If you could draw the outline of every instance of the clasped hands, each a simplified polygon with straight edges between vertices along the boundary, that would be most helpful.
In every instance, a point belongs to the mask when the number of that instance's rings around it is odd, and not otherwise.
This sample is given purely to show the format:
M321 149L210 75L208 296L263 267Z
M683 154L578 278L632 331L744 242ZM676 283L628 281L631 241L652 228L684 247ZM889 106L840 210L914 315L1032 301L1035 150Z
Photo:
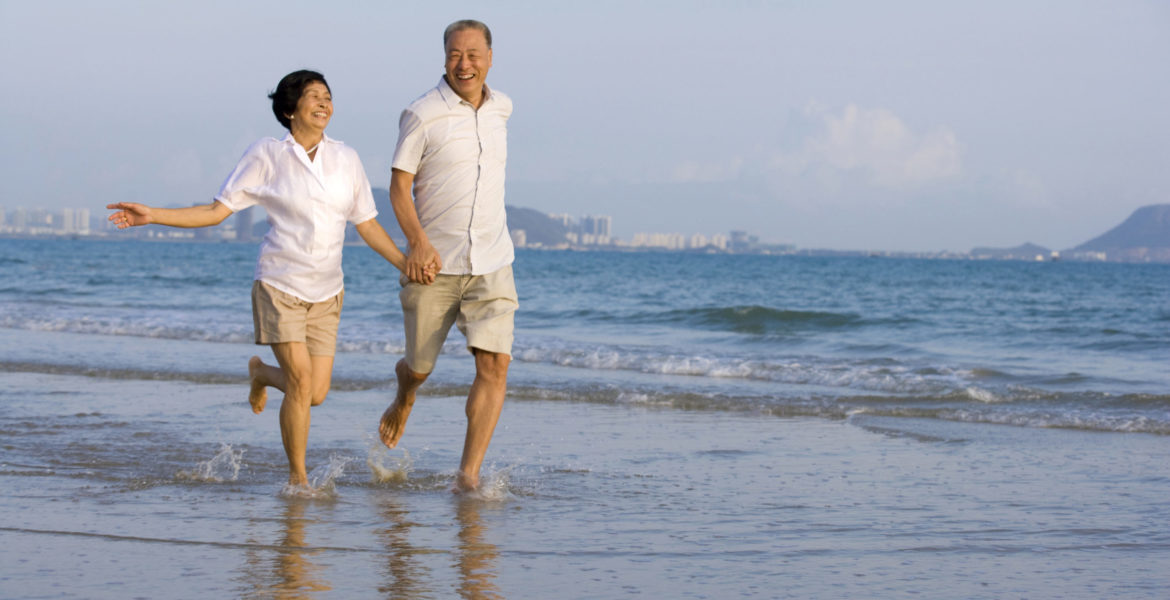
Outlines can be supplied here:
M433 283L442 266L438 253L427 243L417 248L412 248L407 256L403 272L411 282L420 283L426 285Z

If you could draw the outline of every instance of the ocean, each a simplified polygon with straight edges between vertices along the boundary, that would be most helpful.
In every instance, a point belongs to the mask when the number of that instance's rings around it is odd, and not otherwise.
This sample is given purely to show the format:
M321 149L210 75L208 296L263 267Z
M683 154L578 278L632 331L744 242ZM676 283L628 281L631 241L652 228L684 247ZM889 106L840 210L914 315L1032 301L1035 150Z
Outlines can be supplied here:
M394 392L393 366L404 350L396 271L364 246L345 248L346 298L331 394L313 413L308 459L318 498L282 497L286 469L276 416L280 392L270 392L269 411L253 416L247 406L246 359L271 353L251 343L250 287L257 247L223 243L0 239L0 508L0 596L16 598L244 597L547 598L678 597L1164 598L1170 576L1170 265L518 250L514 267L520 300L508 400L484 467L485 490L468 498L448 492L462 445L463 403L474 369L460 334L453 330L435 372L422 389L399 449L389 451L376 442L377 420Z

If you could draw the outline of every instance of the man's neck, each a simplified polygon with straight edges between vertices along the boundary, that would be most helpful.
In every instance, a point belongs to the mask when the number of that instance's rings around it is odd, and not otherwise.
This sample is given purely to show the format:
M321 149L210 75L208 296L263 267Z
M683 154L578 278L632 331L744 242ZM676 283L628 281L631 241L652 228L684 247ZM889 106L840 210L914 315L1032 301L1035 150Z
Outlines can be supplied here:
M464 96L455 90L455 86L451 85L451 81L444 74L444 79L453 92L464 101L469 103L477 110L481 107L485 100L487 95L485 92L486 86L480 88L477 95L473 98L469 98Z

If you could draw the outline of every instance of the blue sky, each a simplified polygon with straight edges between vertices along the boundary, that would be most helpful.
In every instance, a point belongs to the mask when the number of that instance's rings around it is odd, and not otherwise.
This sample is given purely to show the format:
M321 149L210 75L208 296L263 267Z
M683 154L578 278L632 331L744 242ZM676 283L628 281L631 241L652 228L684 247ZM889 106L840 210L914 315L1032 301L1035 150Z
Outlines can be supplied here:
M488 82L511 95L516 107L510 126L508 203L553 212L612 215L619 238L643 231L713 234L743 228L766 240L812 248L965 251L976 245L1012 246L1028 241L1064 250L1119 224L1137 207L1170 201L1170 4L1156 1L870 2L450 2L426 5L383 2L23 2L0 0L0 65L5 83L0 106L10 118L0 155L5 184L0 206L99 207L116 199L175 205L208 201L250 141L284 133L269 111L266 95L286 72L306 67L324 72L334 90L335 114L328 133L358 149L374 186L387 186L400 109L439 80L442 70L441 30L456 18L481 18L493 28L495 57Z

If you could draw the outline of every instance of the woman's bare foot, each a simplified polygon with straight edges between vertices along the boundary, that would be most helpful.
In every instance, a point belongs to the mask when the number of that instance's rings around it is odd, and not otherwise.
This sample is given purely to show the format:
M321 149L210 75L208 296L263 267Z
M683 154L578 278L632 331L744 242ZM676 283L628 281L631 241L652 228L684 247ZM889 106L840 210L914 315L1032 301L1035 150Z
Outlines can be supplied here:
M266 384L261 378L260 371L265 365L258 356L253 356L248 362L250 381L250 391L248 399L254 413L259 414L265 409L267 397Z
M473 492L477 490L479 485L478 477L468 475L462 471L457 472L455 481L451 490L452 493L459 494Z

